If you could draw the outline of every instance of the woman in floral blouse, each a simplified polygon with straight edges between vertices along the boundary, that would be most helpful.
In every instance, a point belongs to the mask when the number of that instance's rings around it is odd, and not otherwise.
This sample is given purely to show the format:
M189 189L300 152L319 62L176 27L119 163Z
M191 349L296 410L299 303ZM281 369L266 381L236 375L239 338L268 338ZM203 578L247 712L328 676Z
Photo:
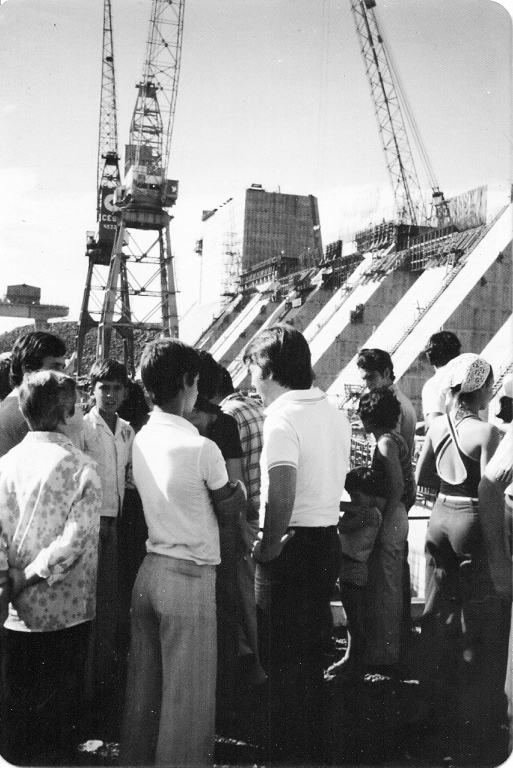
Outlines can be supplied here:
M101 484L94 462L77 449L60 430L74 414L75 381L53 370L27 374L20 388L20 408L31 429L22 442L0 459L0 618L5 621L2 667L2 757L17 765L70 763L78 688L82 677L89 626L94 615Z

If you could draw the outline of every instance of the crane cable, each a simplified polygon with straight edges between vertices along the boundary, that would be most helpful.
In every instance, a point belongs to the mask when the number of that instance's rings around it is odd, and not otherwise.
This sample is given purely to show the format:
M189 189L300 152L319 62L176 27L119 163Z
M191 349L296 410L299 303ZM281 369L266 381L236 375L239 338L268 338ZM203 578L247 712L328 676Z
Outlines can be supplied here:
M385 37L382 24L380 22L380 33L382 38L385 55L388 60L388 64L396 85L396 90L409 125L415 143L426 172L432 191L438 191L439 187L430 161L424 145L405 90L403 86L392 50L388 42ZM375 15L377 9L374 9Z

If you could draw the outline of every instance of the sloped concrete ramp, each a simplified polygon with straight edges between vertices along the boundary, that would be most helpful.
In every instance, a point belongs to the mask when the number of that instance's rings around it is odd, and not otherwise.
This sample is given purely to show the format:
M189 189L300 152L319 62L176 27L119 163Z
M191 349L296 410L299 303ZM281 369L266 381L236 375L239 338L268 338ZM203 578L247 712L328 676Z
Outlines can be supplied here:
M436 267L425 271L365 343L366 347L386 349L392 353L395 375L397 380L408 370L426 344L430 336L439 330L512 240L512 207L510 203L495 223L467 257L463 265L442 292L443 281L450 279L446 266ZM344 384L361 384L356 364L356 354L343 369L327 390L328 395L344 397Z

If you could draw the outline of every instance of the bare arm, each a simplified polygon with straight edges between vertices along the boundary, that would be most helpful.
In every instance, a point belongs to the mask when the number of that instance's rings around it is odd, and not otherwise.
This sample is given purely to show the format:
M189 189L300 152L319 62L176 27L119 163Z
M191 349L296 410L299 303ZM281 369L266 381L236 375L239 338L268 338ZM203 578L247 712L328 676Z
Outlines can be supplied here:
M234 487L230 481L220 488L215 490L209 490L210 495L215 505L219 502L224 501L232 496L234 491Z
M11 589L7 571L2 571L0 574L0 630L1 630L8 616L8 610L11 594Z
M33 563L30 563L25 569L13 568L9 568L9 574L12 584L11 597L13 600L26 588L42 580L42 578L36 571Z
M226 460L226 464L228 475L230 481L235 481L240 480L244 484L243 474L242 473L242 458L231 458Z
M444 415L441 411L434 411L427 414L426 413L425 422L425 427L426 431L430 428L435 418Z
M346 513L339 519L338 526L339 532L344 533L359 529L366 525L368 521L365 513L365 509L360 506L356 505L351 502L340 502L340 509Z
M481 449L480 460L480 468L482 477L485 474L486 466L494 454L500 442L501 434L498 428L492 425L486 424L488 434L486 436Z
M395 510L401 500L404 490L404 484L397 445L393 440L388 437L384 436L378 440L377 447L382 457L388 480L389 488L385 507L383 511L383 518Z
M436 472L436 463L432 438L432 430L430 429L426 435L422 449L417 462L415 477L417 485L432 488L438 488L439 484L439 478Z
M262 561L274 560L280 553L284 544L288 539L287 530L291 518L295 500L297 476L297 468L287 465L280 465L269 469L269 485L268 498L262 538L254 551L255 558Z

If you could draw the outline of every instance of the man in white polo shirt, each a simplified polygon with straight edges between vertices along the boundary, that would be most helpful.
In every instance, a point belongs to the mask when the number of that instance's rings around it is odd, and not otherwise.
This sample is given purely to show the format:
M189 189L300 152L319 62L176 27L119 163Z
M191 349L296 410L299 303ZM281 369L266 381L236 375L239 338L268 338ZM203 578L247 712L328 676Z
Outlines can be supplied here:
M332 625L330 601L340 566L340 543L337 530L340 498L343 492L350 451L350 426L344 414L329 403L321 389L312 388L313 374L309 347L301 333L289 326L277 324L258 334L248 346L244 358L251 372L252 384L266 405L261 462L260 536L253 553L257 562L256 589L261 660L269 677L269 708L267 721L276 732L268 734L269 757L277 756L309 762L323 758L322 708L323 656Z
M461 343L455 334L449 331L441 331L432 335L429 339L424 352L428 362L433 366L435 372L433 376L425 382L422 391L422 409L425 422L425 431L426 433L435 417L446 413L445 394L442 388L443 379L448 362L458 356L461 351Z
M148 345L141 356L141 377L154 405L148 424L141 429L134 440L133 455L134 480L141 497L148 529L147 554L139 570L132 595L131 620L132 634L120 755L120 765L204 766L213 763L215 709L216 655L216 617L215 580L216 566L220 561L219 534L216 509L233 502L233 509L239 510L245 497L241 486L229 483L225 463L219 448L183 417L196 403L200 359L194 349L174 339L161 339Z

